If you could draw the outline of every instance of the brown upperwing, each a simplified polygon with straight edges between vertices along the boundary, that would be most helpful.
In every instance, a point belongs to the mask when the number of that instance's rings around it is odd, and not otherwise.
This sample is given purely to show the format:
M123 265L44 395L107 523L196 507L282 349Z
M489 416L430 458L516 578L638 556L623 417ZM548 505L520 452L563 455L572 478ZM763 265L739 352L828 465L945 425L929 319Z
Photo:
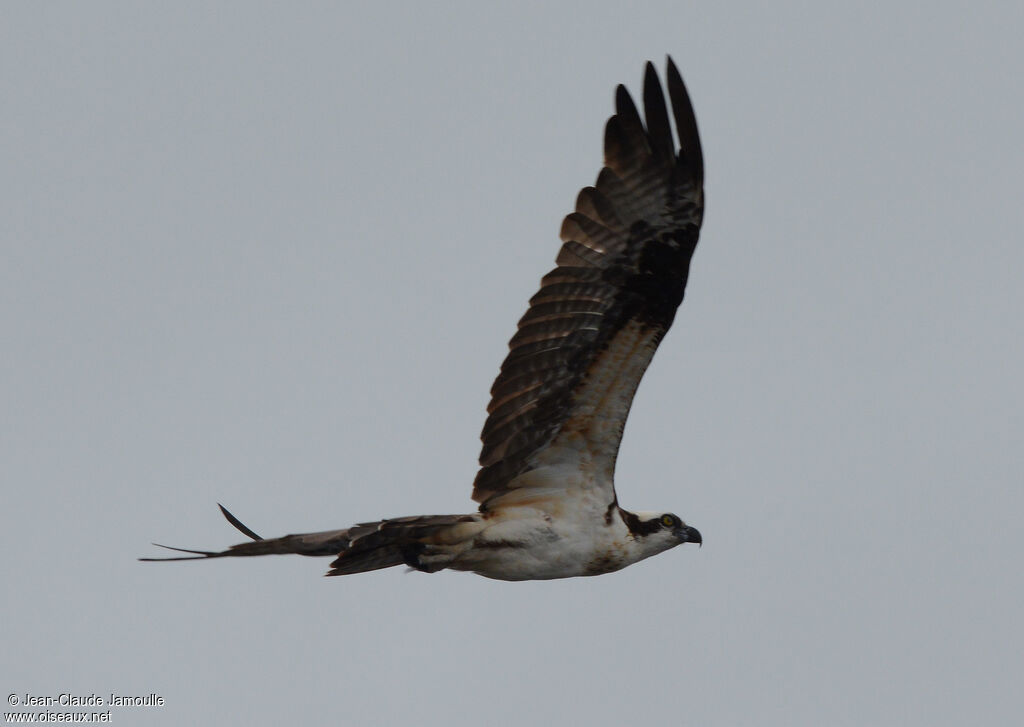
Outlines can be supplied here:
M691 258L697 243L703 212L703 161L694 113L685 87L672 59L668 60L667 85L680 146L677 153L660 82L652 64L647 63L643 94L646 128L626 88L618 86L615 112L606 125L604 144L605 165L594 186L581 190L574 212L564 219L556 268L546 275L509 344L510 351L492 388L473 498L485 509L509 489L511 480L537 466L538 455L561 438L575 438L577 452L581 443L594 465L605 469L610 483L625 421L637 386L683 298Z

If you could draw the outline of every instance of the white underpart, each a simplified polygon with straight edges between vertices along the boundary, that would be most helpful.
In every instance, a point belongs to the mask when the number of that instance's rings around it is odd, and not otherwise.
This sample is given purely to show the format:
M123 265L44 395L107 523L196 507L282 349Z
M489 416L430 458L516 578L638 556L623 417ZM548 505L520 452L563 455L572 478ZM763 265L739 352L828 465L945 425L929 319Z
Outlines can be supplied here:
M589 479L587 472L558 466L532 471L527 475L537 479L551 478L549 488L540 483L517 491L519 504L503 506L499 511L487 514L474 528L482 527L468 542L436 549L437 565L456 570L472 571L486 577L512 581L596 575L615 571L675 546L680 542L668 531L634 539L616 507L609 508L603 487ZM656 517L655 513L645 514L644 519ZM425 562L429 562L432 555L426 554Z

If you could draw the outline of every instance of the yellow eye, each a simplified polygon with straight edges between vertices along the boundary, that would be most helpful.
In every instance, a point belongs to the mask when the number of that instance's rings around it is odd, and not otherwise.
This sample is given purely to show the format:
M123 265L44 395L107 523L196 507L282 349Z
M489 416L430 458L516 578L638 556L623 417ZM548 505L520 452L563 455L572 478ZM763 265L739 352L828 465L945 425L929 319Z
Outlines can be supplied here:
M664 527L671 527L675 525L675 519L673 515L669 514L662 515L661 521Z

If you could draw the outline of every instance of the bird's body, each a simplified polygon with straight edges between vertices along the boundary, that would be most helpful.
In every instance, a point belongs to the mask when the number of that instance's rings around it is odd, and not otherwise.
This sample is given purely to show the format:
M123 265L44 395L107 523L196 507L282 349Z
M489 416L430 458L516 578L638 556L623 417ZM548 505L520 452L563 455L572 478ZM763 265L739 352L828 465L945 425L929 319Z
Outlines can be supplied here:
M605 524L595 527L594 513L587 511L559 517L543 509L523 507L505 509L500 516L482 520L482 530L474 539L472 545L461 552L447 567L456 570L466 570L491 578L503 580L541 580L598 575L618 570L645 557L618 514Z
M526 580L541 580L600 575L616 571L679 544L680 540L669 531L661 541L635 537L617 510L610 518L596 519L593 512L584 511L569 517L556 517L545 510L525 507L508 510L492 525L487 524L469 548L447 567L457 570L467 570L490 578L513 581Z
M694 114L680 76L669 59L668 88L679 146L674 141L661 85L651 64L647 65L643 96L646 125L623 86L616 91L616 111L605 131L605 165L595 185L580 192L575 211L564 219L556 268L546 275L522 320L492 390L473 498L480 504L476 514L391 518L339 530L262 539L222 508L227 519L252 540L219 552L183 550L193 555L150 560L179 560L287 553L335 557L328 575L344 575L405 564L419 571L460 570L509 581L597 575L614 571L685 542L701 543L700 533L670 513L631 512L619 506L613 482L620 441L635 391L682 300L703 215L703 162Z

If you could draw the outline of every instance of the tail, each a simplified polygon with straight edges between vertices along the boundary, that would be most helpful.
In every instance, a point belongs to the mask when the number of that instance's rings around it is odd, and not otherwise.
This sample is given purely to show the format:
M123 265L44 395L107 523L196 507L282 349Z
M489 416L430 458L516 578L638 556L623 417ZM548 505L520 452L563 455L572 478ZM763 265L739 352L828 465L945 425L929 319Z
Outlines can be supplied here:
M369 571L405 564L418 570L433 572L445 567L451 556L442 558L478 529L470 525L467 533L455 526L480 523L480 515L413 516L360 524L344 529L291 535L265 540L244 524L225 508L218 504L223 515L234 527L251 539L222 551L206 551L180 548L153 543L159 547L187 554L182 556L138 558L145 562L164 561L201 560L213 558L254 556L276 554L296 554L308 556L336 556L327 575L343 575Z

